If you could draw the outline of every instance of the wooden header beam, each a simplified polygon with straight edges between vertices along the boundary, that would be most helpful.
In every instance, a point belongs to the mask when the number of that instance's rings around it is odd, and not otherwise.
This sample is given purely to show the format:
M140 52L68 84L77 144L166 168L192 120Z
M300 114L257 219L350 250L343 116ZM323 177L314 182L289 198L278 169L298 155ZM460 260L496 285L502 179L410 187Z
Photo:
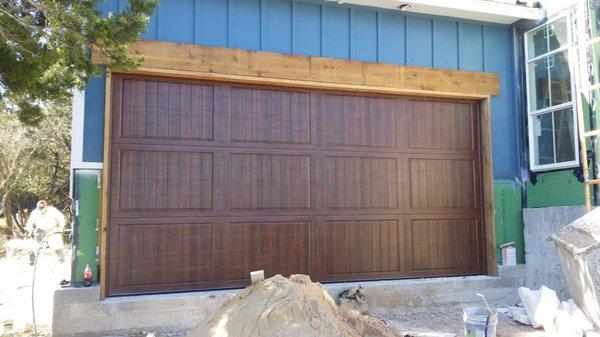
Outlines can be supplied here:
M218 81L228 81L259 84L301 87L305 88L338 90L444 97L479 99L499 95L499 78L497 74L480 72L473 72L397 65L282 54L267 52L152 41L141 41L129 46L129 52L134 57L144 56L143 66L132 72L138 74L173 76ZM98 53L94 52L92 58L95 63L104 65L103 59Z

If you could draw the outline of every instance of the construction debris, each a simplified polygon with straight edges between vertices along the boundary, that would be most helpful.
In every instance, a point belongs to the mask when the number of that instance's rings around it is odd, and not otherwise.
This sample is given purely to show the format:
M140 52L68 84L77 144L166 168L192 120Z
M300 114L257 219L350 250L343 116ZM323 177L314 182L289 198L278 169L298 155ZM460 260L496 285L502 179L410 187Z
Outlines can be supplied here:
M591 276L586 258L589 255L600 246L600 208L597 208L570 224L564 227L549 237L549 240L553 241L557 249L569 291L574 300L579 304L590 320L594 323L597 328L600 328L600 306L596 295L594 282Z
M507 308L507 312L506 312L509 317L522 324L527 325L532 325L531 320L530 320L526 310L522 307L515 306Z
M264 270L257 270L259 271L254 271L250 272L251 284L255 284L259 282L264 280L265 278L264 274Z
M522 287L518 289L519 296L523 302L523 307L517 306L506 308L498 311L504 312L514 320L526 325L531 325L536 328L543 328L546 332L546 336L575 337L591 336L594 332L594 326L583 311L578 307L574 300L560 302L554 291L544 286L542 286L539 290L535 291Z
M309 337L313 336L334 337L399 337L403 336L392 327L375 318L361 314L356 311L338 307L321 284L312 282L307 275L293 275L288 278L277 275L248 287L236 295L226 300L214 315L204 318L197 326L188 333L186 337L255 337L260 336Z
M543 285L538 291L533 291L525 287L521 287L517 290L529 318L534 328L538 328L543 327L547 329L552 327L554 319L556 316L560 302L555 292Z
M338 296L338 302L341 307L350 309L358 311L362 314L366 314L369 310L369 306L366 300L366 293L364 289L361 285L342 291Z

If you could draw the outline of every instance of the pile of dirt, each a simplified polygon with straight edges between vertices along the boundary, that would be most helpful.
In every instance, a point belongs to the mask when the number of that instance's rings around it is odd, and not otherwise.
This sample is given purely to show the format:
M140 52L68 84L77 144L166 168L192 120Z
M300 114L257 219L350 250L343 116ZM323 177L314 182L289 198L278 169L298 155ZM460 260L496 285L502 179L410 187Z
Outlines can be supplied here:
M289 279L277 275L245 289L241 292L225 301L219 310L211 317L207 317L194 329L188 333L186 337L297 337L308 337L312 336L333 337L398 337L403 336L392 327L384 324L379 320L369 316L363 315L355 311L338 307L321 284L312 282L307 275L292 275Z

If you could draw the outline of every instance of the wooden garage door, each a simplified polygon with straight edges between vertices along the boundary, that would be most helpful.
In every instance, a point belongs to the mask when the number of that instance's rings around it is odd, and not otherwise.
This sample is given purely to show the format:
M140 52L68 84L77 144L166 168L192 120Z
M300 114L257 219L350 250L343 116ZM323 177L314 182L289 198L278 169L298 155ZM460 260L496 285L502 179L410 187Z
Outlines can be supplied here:
M110 153L108 248L108 293L112 295L235 287L248 285L251 270L265 269L266 275L304 273L319 281L362 280L430 276L479 274L484 272L481 176L478 112L475 103L386 96L364 96L341 93L115 75L112 87L112 135Z

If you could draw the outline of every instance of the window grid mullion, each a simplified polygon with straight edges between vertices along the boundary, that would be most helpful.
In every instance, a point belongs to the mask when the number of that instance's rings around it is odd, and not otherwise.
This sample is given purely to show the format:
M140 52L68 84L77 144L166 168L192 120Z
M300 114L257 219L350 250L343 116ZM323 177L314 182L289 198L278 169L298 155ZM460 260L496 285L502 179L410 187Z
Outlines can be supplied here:
M568 45L566 45L559 48L543 54L537 56L527 61L528 64L539 60L549 56L563 52L569 49L571 47Z
M530 112L529 111L529 115L534 116L545 114L558 110L560 110L565 109L571 107L572 109L574 105L574 101L569 101L555 106L551 106L546 108L537 110Z
M555 164L557 163L556 144L556 133L555 120L554 115L555 117L555 111L552 111L551 113L552 127L552 132L553 152L553 163Z

